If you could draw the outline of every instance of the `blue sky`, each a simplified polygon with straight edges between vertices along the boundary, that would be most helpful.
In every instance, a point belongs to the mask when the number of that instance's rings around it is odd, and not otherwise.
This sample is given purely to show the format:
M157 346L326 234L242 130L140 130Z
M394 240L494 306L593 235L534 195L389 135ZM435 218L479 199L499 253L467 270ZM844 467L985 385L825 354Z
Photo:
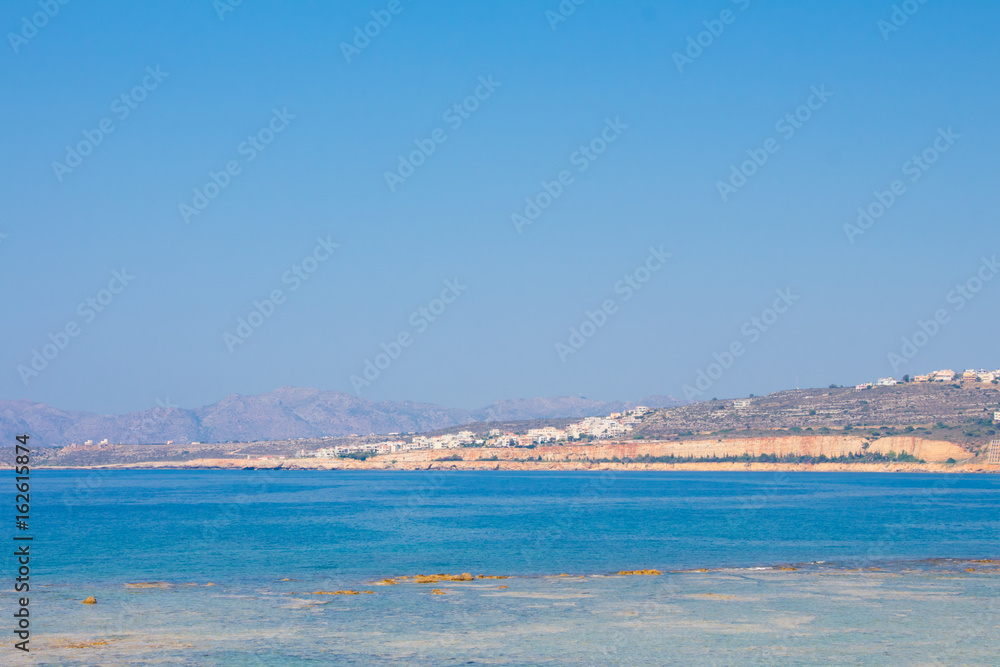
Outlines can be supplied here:
M704 371L718 375L694 397L743 396L798 386L845 384L941 368L1000 367L996 336L1000 281L988 281L959 308L954 294L997 252L998 42L992 33L1000 8L990 2L926 2L891 31L892 2L584 2L557 22L560 3L457 3L378 2L284 4L245 1L219 16L219 3L54 3L37 31L24 27L47 3L13 0L0 9L2 85L0 251L3 309L0 396L110 413L154 407L158 399L189 407L288 385L357 392L365 398L426 401L471 409L502 398L561 395L620 400L656 393L682 396ZM881 217L850 242L845 228L897 179L902 189ZM571 180L533 223L517 228L512 219L562 173ZM237 171L203 210L185 220L181 207L231 163ZM390 190L384 174L428 140L435 150ZM114 126L71 171L52 165L101 127ZM902 341L943 308L948 319L907 358ZM753 155L768 157L723 201L718 184ZM348 60L342 49L373 16L392 19ZM283 301L244 338L237 328L276 289ZM788 288L797 299L754 337L759 319ZM572 334L610 299L614 308L588 336ZM927 149L936 160L914 180L904 164ZM723 370L709 366L738 342L744 352ZM637 271L648 280L628 298L620 280ZM671 255L655 272L643 273L653 247ZM676 59L699 35L704 47L679 68ZM807 118L791 133L775 124L796 111ZM294 265L316 269L295 286ZM453 104L473 106L457 126ZM604 152L586 159L577 151L590 144ZM339 246L316 256L317 238ZM87 298L108 302L89 316ZM462 288L435 303L455 279ZM123 267L132 280L112 282Z

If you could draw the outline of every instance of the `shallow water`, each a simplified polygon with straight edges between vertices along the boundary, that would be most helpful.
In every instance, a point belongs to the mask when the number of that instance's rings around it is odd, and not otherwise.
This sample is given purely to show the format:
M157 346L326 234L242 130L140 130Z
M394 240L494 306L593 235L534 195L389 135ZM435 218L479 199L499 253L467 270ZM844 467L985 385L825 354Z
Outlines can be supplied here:
M995 664L1000 565L965 561L998 557L1000 479L990 476L750 473L410 473L275 471L36 471L33 481L32 651L26 664L513 664ZM439 572L512 575L509 579L377 586L382 577ZM616 576L618 569L658 568L662 576ZM337 590L373 591L356 595L312 595ZM13 594L4 591L0 603L11 609ZM79 604L88 594L98 597L97 606ZM128 587L138 582L164 582L156 587ZM4 555L4 572L13 572L12 559Z

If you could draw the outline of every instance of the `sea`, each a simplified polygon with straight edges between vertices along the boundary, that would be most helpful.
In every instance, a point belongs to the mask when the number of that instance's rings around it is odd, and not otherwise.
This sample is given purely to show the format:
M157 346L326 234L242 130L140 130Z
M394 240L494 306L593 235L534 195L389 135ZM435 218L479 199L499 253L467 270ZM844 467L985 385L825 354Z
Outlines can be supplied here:
M34 470L29 530L10 529L2 557L0 610L11 630L19 596L12 589L17 570L13 537L30 535L30 652L14 649L17 636L6 630L0 664L15 665L1000 665L1000 475L761 472L543 472L204 470Z

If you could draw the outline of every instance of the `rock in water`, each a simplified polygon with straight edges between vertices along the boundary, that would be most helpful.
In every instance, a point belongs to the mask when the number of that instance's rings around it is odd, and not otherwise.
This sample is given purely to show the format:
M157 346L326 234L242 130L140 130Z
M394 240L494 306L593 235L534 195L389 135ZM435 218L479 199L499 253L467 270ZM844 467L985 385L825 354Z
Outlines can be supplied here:
M90 596L88 597L81 602L84 604L96 604L97 600L94 596Z

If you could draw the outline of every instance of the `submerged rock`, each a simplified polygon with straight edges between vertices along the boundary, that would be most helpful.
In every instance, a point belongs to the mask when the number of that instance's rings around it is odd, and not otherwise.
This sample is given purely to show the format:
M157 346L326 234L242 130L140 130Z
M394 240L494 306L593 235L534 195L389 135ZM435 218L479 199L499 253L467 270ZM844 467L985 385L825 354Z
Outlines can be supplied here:
M445 595L445 591L440 589L433 589L430 594L439 595Z
M617 574L626 576L633 575L643 575L654 576L663 574L661 571L654 569L645 569L641 570L625 571L621 571Z
M54 646L57 648L70 648L74 649L85 648L89 648L109 645L109 642L105 640L97 640L99 641L85 642L77 642L64 644Z
M416 575L413 577L413 581L418 584L427 583L436 583L442 581L471 581L475 578L469 573L463 573L459 575L452 575L444 573L433 575Z

